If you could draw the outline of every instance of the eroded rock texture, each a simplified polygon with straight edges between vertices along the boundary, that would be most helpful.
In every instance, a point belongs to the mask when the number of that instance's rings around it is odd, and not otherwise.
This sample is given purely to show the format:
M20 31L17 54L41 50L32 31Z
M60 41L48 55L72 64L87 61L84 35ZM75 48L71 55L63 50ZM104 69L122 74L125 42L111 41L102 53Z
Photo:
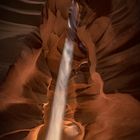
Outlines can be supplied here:
M139 72L140 68L140 44L139 39L140 29L139 31L140 23L139 10L140 2L137 0L109 0L105 1L101 0L78 0L81 16L79 26L77 30L77 34L80 40L84 45L88 53L83 53L78 47L79 43L75 42L74 60L73 60L71 76L69 80L67 103L64 121L62 140L67 140L140 140L140 105L139 101L140 97L139 93L140 91L140 76ZM5 140L44 140L45 138L48 127L52 100L58 73L59 66L65 39L67 35L67 19L71 0L48 0L43 10L43 21L40 27L40 35L33 33L28 35L25 39L25 44L20 55L15 63L10 69L5 80L1 86L0 101L0 126L2 126L0 130L0 139Z

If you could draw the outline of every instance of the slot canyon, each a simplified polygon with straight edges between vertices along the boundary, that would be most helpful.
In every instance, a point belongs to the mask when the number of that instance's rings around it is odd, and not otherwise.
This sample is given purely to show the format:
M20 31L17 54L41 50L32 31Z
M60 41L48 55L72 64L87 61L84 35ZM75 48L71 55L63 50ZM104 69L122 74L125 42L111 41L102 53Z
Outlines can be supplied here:
M65 40L69 34L72 37L74 50L70 76L68 80L66 102L65 110L62 127L62 140L140 140L140 0L75 0L78 4L79 8L78 25L74 36L68 29L68 17L72 1L70 0L0 0L0 140L47 140L46 138L51 118L51 113L53 102L54 93L57 81Z

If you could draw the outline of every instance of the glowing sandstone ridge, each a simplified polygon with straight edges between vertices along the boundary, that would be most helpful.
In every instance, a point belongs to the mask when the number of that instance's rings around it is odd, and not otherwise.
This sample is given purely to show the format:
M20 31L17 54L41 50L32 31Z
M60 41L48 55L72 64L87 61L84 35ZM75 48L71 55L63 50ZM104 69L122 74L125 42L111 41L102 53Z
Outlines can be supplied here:
M68 22L69 8L72 4L71 0L48 0L42 11L42 22L39 27L40 35L37 31L24 36L24 44L19 44L20 50L6 76L0 87L0 140L46 140L50 133L48 128L56 126L55 120L51 124L52 114L59 113L54 120L60 119L59 126L60 128L57 134L54 128L51 131L59 140L61 131L61 140L140 140L140 84L140 43L139 39L140 33L140 15L139 0L83 0L77 0L79 7L79 22L76 29L69 33L68 26ZM73 41L73 59L71 63L71 73L70 72L68 83L66 82L67 87L66 102L63 100L62 112L52 111L54 98L56 93L57 81L59 74L59 70L63 56L64 46L69 35ZM7 60L13 53L19 49L12 45L10 41L10 47L3 47L4 43L0 46L0 57ZM61 94L57 94L59 99L55 103L59 104ZM23 42L23 40L19 37L14 40ZM70 70L67 66L61 70ZM5 49L6 55L2 54ZM16 6L12 4L8 6Z

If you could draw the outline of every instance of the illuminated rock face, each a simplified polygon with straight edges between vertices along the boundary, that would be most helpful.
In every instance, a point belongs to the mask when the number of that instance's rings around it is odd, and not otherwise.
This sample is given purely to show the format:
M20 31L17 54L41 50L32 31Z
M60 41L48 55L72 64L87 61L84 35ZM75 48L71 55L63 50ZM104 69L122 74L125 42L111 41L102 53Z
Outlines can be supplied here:
M63 136L63 140L140 140L139 130L140 132L140 105L138 100L140 99L139 93L140 89L139 73L140 67L139 56L140 58L139 39L139 26L140 22L139 15L139 2L136 0L133 1L129 0L122 1L114 0L106 2L107 6L104 10L104 4L102 0L87 1L87 4L79 0L81 13L81 21L77 33L79 38L87 49L87 54L82 53L77 46L77 42L75 42L75 50L71 76L69 80L68 97L64 123ZM3 127L0 132L1 136L0 138L4 140L10 139L17 140L35 140L33 139L44 140L48 126L51 109L51 104L55 87L62 52L65 38L67 34L67 18L68 12L71 2L68 0L49 0L47 5L44 9L44 14L43 22L40 26L40 30L42 42L40 40L36 35L32 34L27 37L25 46L17 61L11 69L5 81L1 87L0 101L1 123ZM9 122L9 127L5 126L7 119Z

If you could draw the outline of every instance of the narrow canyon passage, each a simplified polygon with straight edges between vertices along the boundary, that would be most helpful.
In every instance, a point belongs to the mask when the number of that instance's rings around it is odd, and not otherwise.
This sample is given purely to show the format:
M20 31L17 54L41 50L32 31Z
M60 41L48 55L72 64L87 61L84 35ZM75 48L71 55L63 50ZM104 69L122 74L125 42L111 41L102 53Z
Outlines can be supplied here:
M80 14L78 27L76 31L76 36L71 35L74 39L74 53L71 72L68 85L68 90L67 101L63 125L62 140L140 140L140 101L140 41L139 37L140 33L140 4L139 0L109 0L105 1L101 0L78 0ZM0 80L0 140L45 140L51 113L52 102L57 80L59 67L65 40L68 34L67 25L69 9L71 5L71 0L47 0L46 3L42 0L20 0L6 1L2 0L0 4Z

